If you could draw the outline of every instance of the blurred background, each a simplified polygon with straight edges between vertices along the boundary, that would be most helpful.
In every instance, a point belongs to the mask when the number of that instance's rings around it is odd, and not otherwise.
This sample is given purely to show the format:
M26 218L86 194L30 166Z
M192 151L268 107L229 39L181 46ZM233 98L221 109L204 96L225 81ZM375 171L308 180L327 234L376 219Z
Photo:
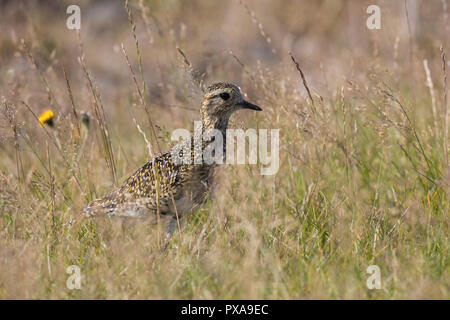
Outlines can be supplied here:
M186 93L178 89L184 81L177 47L181 48L195 69L207 83L222 80L239 83L253 95L255 90L245 78L241 63L249 68L270 68L276 77L298 78L288 53L291 52L300 64L312 87L324 94L342 80L353 76L356 68L363 66L368 70L376 66L392 73L398 78L411 73L413 62L419 69L423 59L440 59L439 45L448 41L448 28L443 26L447 15L442 13L446 2L441 0L423 1L354 1L348 0L288 1L150 1L138 0L130 3L141 51L145 80L149 89L149 98L153 106L163 108L173 104L188 104ZM0 69L1 95L11 99L15 95L7 85L17 77L33 77L25 54L18 49L21 39L30 47L39 66L51 76L56 85L64 84L61 66L65 68L76 96L85 88L81 69L78 64L79 48L76 32L66 27L68 1L1 1ZM76 1L81 9L81 35L89 68L103 95L107 112L114 112L113 106L133 84L121 48L123 42L133 67L137 67L136 51L124 3L118 0L108 1ZM366 26L367 8L372 3L381 7L381 30L369 30ZM45 93L34 93L29 99L39 108L46 107ZM414 81L421 81L422 68ZM38 85L28 80L26 86ZM408 8L410 31L406 18ZM398 62L405 62L400 68Z

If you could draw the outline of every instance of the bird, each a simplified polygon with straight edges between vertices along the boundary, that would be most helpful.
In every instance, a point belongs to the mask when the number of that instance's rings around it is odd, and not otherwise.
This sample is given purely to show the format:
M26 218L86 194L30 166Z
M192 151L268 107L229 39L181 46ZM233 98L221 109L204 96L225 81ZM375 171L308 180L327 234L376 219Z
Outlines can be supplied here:
M207 148L217 141L212 133L220 133L222 137L223 159L226 159L226 133L230 117L236 110L245 109L263 111L260 107L245 100L239 87L233 84L225 82L220 82L209 85L204 92L203 99L200 109L201 117L201 127L197 127L189 138L184 139L171 149L156 156L138 169L120 186L102 198L93 201L87 204L82 210L85 217L105 216L116 217L133 217L149 219L153 223L161 222L164 229L166 244L170 239L180 220L194 211L207 200L214 182L214 172L221 161L202 161L202 156ZM195 141L200 141L201 148L195 146Z

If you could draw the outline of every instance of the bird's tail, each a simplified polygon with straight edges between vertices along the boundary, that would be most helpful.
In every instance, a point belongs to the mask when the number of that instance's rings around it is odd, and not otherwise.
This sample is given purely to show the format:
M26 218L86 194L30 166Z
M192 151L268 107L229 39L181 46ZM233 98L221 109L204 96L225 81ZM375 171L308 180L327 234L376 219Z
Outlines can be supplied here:
M95 200L89 203L85 206L84 206L82 210L82 214L87 217L99 216L104 215L110 214L115 211L116 205L116 204L113 198L109 197L105 197L105 198Z

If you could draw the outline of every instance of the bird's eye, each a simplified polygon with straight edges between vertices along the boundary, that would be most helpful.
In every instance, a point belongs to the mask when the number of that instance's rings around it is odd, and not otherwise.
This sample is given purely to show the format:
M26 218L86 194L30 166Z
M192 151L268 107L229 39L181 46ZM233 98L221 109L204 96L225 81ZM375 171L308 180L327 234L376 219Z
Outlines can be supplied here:
M230 94L226 92L222 93L221 92L220 97L224 100L228 100L230 98Z

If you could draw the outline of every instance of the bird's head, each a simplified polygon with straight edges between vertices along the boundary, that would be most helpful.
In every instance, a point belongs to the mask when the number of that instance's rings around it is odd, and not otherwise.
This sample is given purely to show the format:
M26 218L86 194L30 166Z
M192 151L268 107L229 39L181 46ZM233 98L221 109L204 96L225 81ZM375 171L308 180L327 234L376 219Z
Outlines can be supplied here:
M246 101L243 97L239 87L233 84L227 83L216 83L207 87L204 96L201 110L204 117L212 120L219 119L228 119L233 112L242 109L247 109L261 111L261 108L251 103Z

